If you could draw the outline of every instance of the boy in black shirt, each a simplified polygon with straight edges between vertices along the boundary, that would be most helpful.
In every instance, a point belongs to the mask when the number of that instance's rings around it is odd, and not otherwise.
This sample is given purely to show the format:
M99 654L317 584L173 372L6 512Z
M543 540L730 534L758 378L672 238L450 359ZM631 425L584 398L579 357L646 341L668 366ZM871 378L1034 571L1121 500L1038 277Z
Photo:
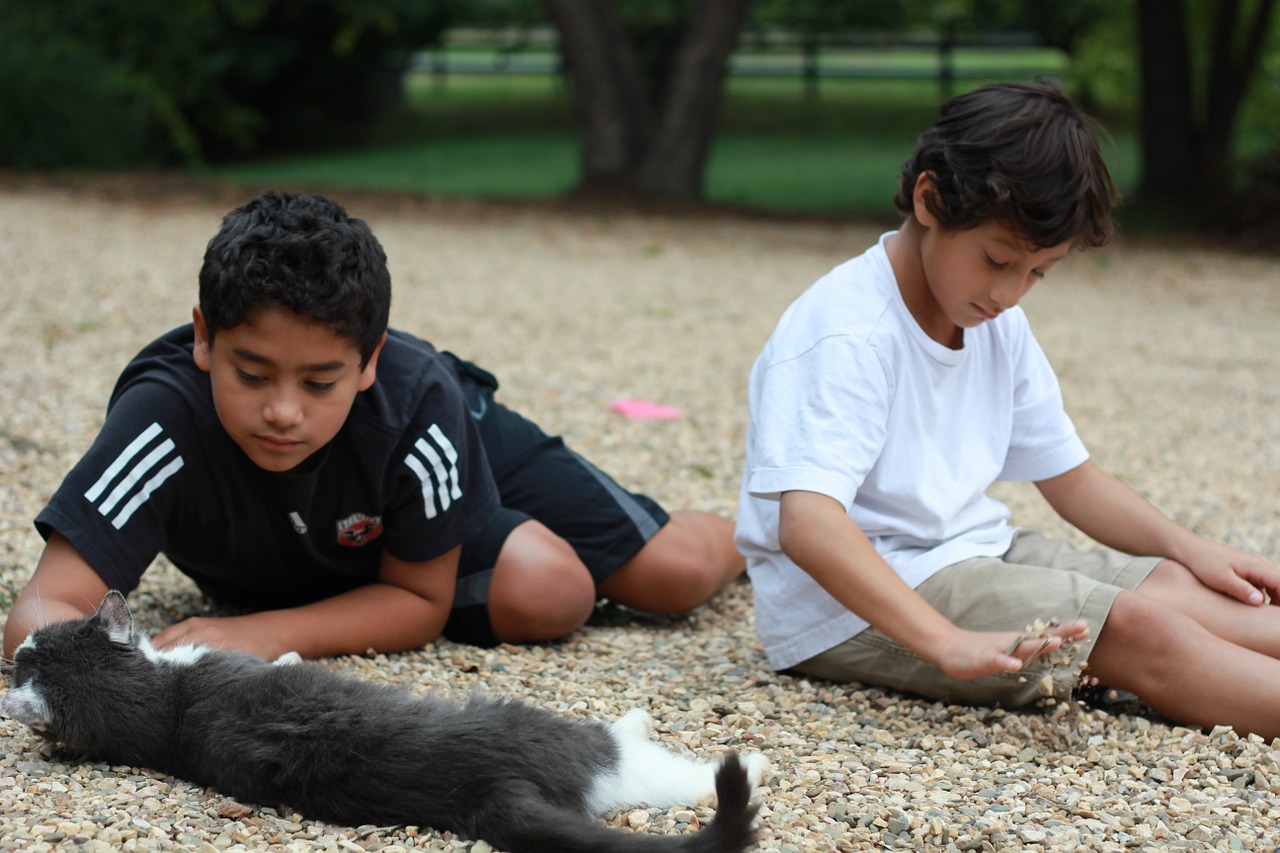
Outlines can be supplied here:
M415 649L441 635L482 645L543 640L565 635L584 623L598 595L644 610L679 613L704 601L743 571L729 521L700 511L665 512L649 498L627 492L594 466L494 399L497 382L486 372L409 335L389 329L390 279L383 250L366 225L324 197L267 194L228 214L206 250L194 320L148 345L126 368L113 391L102 432L35 521L48 544L4 627L6 657L40 623L89 615L108 589L132 590L157 554L164 553L209 596L253 611L243 616L187 619L163 630L154 640L160 649L185 643L237 648L269 659L289 651L314 656Z

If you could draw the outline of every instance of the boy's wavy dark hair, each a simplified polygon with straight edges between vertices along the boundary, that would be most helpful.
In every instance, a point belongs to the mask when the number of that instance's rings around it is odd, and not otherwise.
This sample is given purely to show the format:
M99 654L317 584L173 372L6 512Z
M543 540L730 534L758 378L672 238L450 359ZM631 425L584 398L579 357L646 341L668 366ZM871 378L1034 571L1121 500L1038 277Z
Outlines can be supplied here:
M1096 247L1106 244L1113 235L1111 210L1119 198L1100 152L1095 133L1102 130L1082 113L1052 84L990 84L945 102L933 127L920 136L911 158L904 164L895 205L903 214L912 214L912 194L920 173L928 174L936 191L925 200L929 210L946 229L968 229L993 220L1040 249L1071 242L1074 247Z
M349 217L343 207L326 197L287 193L266 193L225 215L218 233L209 241L199 275L199 307L208 325L211 342L216 330L233 328L246 321L256 308L278 305L322 324L352 341L361 355L361 367L367 364L388 326L392 286L385 253L364 220Z

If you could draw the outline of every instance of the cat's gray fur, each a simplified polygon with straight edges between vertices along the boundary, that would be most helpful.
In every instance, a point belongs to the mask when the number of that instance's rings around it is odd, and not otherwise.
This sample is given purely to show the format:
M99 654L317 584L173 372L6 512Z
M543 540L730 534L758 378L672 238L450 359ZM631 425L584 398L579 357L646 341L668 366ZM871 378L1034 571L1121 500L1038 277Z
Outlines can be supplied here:
M334 673L316 664L273 665L241 653L198 649L158 653L136 629L122 594L112 592L91 618L40 627L15 653L12 690L3 698L3 711L54 742L89 759L156 769L252 803L291 806L309 817L345 824L410 824L451 831L517 853L591 851L742 851L754 840L750 777L763 774L763 758L755 755L744 765L731 753L715 771L645 742L647 716L635 711L613 725L573 721L516 701L476 696L460 701L412 693ZM665 836L608 828L590 813L640 803L615 802L616 796L673 787L686 796L712 784L719 799L716 820L695 835ZM625 773L652 776L636 785Z

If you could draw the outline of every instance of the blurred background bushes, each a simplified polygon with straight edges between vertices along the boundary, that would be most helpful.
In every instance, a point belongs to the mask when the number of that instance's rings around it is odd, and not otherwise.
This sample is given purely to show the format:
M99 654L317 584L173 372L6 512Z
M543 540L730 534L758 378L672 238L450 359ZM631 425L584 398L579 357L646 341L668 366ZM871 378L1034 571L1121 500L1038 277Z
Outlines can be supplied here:
M437 42L449 17L450 3L416 0L4 0L0 14L0 163L33 168L175 164L190 166L241 155L321 146L352 135L367 119L399 99L402 76L412 52Z

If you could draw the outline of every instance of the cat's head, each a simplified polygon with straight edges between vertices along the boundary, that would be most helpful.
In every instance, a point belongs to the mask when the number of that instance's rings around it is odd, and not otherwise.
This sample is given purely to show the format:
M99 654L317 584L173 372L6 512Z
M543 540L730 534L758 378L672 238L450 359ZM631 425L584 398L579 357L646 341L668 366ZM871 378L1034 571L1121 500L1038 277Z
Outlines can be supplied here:
M121 710L119 700L146 694L141 683L153 669L142 648L143 640L136 629L124 596L115 590L108 593L94 614L84 619L52 623L36 630L15 650L11 689L0 703L3 712L48 739L77 749L91 746L94 730L98 730Z

